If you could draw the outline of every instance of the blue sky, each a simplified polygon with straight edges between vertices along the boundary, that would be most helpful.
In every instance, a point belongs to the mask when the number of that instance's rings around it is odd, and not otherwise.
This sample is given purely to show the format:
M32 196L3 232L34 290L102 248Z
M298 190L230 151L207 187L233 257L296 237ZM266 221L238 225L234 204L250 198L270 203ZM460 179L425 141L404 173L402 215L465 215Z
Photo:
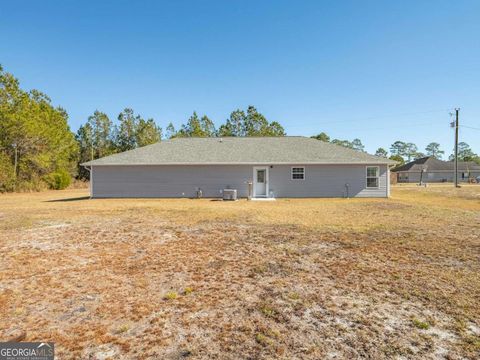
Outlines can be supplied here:
M460 119L463 124L480 129L480 1L181 1L8 1L0 0L0 64L19 78L24 89L40 89L69 112L71 128L75 131L95 109L104 110L113 120L124 107L131 107L146 118L153 117L164 129L170 120L177 126L186 120L194 110L211 118L218 124L224 121L232 110L253 104L271 120L275 120L284 125L289 135L311 135L324 131L333 137L344 139L361 138L370 153L380 146L388 148L395 140L415 142L421 150L431 141L438 141L448 153L453 148L453 132L449 127L451 108L461 107ZM480 154L480 130L461 128L460 137Z

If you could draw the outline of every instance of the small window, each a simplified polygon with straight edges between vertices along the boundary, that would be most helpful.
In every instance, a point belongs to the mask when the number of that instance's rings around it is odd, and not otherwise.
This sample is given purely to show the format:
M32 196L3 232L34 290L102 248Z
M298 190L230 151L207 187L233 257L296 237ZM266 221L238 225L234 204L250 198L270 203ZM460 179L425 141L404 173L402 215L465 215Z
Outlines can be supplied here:
M367 188L378 188L379 186L379 167L377 166L370 166L372 167L367 167L366 174L366 182Z
M303 167L292 167L291 171L292 179L293 180L304 180L305 178L305 168Z
M265 181L265 170L257 170L257 183L264 183Z

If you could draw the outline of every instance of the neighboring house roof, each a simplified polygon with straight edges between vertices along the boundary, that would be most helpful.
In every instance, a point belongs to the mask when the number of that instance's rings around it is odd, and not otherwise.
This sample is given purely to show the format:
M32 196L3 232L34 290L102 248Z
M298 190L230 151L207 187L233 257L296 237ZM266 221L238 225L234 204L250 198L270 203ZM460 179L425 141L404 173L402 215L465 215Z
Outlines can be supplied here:
M421 172L424 168L427 172L444 171L454 171L454 161L445 161L439 160L433 157L423 157L410 162L392 169L393 172ZM480 166L474 162L458 162L458 171L479 170L480 172Z
M287 137L245 137L201 138L176 138L159 142L154 144L83 163L84 166L97 165L188 165L211 164L396 164L396 162L388 159L375 156L311 138L286 136Z

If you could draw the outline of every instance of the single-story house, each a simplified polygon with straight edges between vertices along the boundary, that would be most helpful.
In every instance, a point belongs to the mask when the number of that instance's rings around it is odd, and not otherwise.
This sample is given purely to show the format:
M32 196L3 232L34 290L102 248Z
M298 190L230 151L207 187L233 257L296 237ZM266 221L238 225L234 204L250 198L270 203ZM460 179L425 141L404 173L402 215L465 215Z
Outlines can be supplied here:
M195 198L200 194L204 197L214 198L222 197L224 189L236 189L239 197L266 198L357 197L388 197L390 193L389 168L395 162L385 158L378 157L336 145L305 137L285 136L287 137L235 137L213 138L175 138L132 150L91 161L81 164L91 171L91 198L125 198L129 197L162 198Z
M392 172L397 175L397 181L400 183L419 183L420 181L428 183L429 182L453 182L455 173L453 161L445 161L439 160L434 157L423 157L392 169ZM475 178L480 175L480 166L474 162L458 162L458 180L466 182L471 178Z

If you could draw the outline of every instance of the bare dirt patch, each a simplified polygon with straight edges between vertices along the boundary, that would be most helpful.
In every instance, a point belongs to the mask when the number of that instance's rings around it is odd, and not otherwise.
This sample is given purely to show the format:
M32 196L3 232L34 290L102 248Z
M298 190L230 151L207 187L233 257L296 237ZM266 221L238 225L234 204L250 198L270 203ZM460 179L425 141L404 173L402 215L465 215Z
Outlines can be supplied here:
M17 330L26 331L26 341L55 341L59 358L173 358L357 358L477 358L480 350L480 318L478 307L480 296L480 203L471 202L464 208L453 207L442 192L415 193L420 190L394 189L393 199L353 199L279 200L274 203L218 202L187 200L84 200L82 190L1 196L0 243L2 258L0 266L0 339ZM59 199L80 198L74 201L50 201ZM452 203L462 202L463 197L456 197Z

